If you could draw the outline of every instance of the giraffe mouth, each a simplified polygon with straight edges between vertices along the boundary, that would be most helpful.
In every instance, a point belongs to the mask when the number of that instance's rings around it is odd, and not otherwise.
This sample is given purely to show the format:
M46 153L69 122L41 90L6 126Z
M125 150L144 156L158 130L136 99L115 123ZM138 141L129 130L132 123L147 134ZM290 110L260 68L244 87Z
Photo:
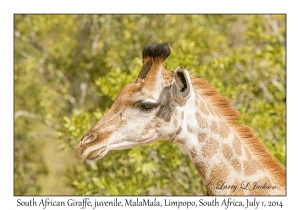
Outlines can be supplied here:
M100 148L93 151L89 154L87 155L86 160L89 161L93 161L98 160L105 156L106 155L108 151L107 146L104 146Z

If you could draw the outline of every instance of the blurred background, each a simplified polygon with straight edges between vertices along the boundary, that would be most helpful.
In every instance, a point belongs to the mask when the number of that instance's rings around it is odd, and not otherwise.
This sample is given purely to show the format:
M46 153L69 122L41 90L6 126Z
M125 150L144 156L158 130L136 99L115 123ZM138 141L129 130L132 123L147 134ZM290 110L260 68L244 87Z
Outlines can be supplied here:
M166 141L161 141L148 146L121 151L112 151L92 167L75 159L76 148L81 138L101 117L110 106L118 93L127 83L135 81L142 65L141 55L144 45L155 42L169 42L172 53L165 63L166 69L173 70L183 64L193 74L207 79L220 93L228 98L243 117L238 123L252 127L256 135L263 141L267 148L282 164L286 166L286 20L286 15L14 15L14 195L199 195L206 194L206 190L197 172L188 157L178 149L176 145Z

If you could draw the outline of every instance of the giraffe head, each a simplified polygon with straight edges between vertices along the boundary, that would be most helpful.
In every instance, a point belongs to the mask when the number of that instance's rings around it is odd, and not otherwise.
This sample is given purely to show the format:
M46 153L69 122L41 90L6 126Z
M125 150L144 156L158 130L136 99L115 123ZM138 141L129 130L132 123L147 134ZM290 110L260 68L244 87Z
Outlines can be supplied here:
M182 129L178 122L184 118L183 113L179 110L186 106L187 102L193 93L189 73L182 67L178 67L174 72L166 70L163 65L165 60L170 54L170 50L166 42L162 44L152 44L145 47L142 54L143 61L143 65L139 75L136 81L129 84L120 92L111 107L92 129L85 134L78 145L77 152L77 158L81 160L94 161L99 159L106 155L110 150L121 150L146 145L161 139L173 139L180 133Z

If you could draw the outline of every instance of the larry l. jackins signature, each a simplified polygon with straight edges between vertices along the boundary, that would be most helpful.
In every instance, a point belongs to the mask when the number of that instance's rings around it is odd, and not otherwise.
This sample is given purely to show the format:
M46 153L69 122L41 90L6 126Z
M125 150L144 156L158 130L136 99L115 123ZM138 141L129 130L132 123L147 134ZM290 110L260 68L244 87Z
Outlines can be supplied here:
M226 190L228 189L233 191L234 193L238 188L240 189L252 191L255 190L275 190L276 188L276 186L267 184L268 183L256 182L252 182L244 181L239 185L231 185L227 184L223 181L218 181L217 183L210 182L207 186L208 189L212 189L213 188L219 190Z

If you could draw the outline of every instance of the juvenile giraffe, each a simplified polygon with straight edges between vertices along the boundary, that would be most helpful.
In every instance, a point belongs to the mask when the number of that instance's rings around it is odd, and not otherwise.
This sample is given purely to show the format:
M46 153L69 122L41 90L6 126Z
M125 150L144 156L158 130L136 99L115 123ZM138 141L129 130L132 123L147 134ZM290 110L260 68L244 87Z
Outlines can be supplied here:
M176 144L186 152L194 164L206 187L209 195L286 195L286 181L285 168L271 155L267 152L265 147L255 136L250 128L233 123L241 117L230 103L203 79L190 76L187 70L179 66L174 72L165 70L163 63L170 54L170 50L167 43L161 44L152 44L145 47L142 54L143 64L141 71L136 81L127 85L118 95L111 107L93 128L82 137L77 149L77 158L81 160L96 161L103 157L111 150L120 150L147 145L161 139L168 139Z

